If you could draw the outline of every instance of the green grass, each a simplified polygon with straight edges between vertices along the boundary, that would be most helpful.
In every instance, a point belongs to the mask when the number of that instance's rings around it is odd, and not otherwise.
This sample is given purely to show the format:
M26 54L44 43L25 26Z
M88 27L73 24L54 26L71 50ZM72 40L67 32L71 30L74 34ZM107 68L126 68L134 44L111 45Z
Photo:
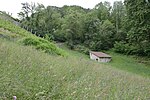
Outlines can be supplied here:
M142 75L148 77L150 77L150 65L148 64L138 63L136 59L130 56L128 56L124 55L111 52L107 52L112 56L112 61L109 63L107 64L109 65L116 68L130 72Z
M112 61L109 63L100 63L111 67L112 67L122 70L123 70L136 74L141 75L145 77L150 77L150 65L149 63L143 64L145 63L139 63L139 61L135 59L135 57L125 55L112 52L113 51L108 51L105 53L107 53L112 56ZM70 57L79 57L79 59L87 59L87 60L89 59L89 55L86 55L82 53L77 52L77 51L70 50L65 46L67 45L62 44L60 47L64 49L66 51L67 51ZM142 61L146 59L143 58L139 59L138 57L138 59ZM146 61L149 62L150 60Z
M18 100L56 100L60 99L67 100L146 100L150 99L150 94L149 96L150 88L150 78L131 73L117 69L108 65L102 64L92 61L88 59L78 59L81 58L77 56L75 57L68 56L68 57L55 56L44 53L33 48L29 46L22 46L15 43L6 40L0 39L0 100L11 100L14 95L17 96Z
M17 26L10 22L6 20L0 18L0 28L5 28L3 29L13 32L11 33L15 33L22 36L30 36L33 35L29 32L25 30L18 26Z
M5 39L17 41L18 38L19 40L22 36L15 33L13 33L10 31L3 29L5 28L0 28L0 38L5 38Z

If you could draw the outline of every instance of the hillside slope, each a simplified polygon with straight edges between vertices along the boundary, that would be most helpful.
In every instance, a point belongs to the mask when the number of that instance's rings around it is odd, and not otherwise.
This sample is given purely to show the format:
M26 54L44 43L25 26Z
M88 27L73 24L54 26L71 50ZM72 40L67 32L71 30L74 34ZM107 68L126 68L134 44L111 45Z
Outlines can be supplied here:
M130 100L146 100L150 99L149 93L150 91L150 79L134 74L122 71L109 66L100 64L89 60L84 59L80 59L77 57L69 57L65 58L60 56L55 56L51 55L38 51L31 47L22 46L12 42L6 40L0 39L0 81L0 99L12 99L12 96L17 96L18 100L50 100L58 99L69 100L67 99L75 100L73 99L80 100L95 100L99 99L106 100L123 100L121 99Z
M5 19L0 18L0 37L11 40L15 40L18 41L24 45L28 45L33 46L38 49L42 50L47 53L60 55L62 56L66 56L67 54L66 52L59 48L53 43L45 39L38 37L27 31L18 26L17 26L9 21L7 20L3 20Z

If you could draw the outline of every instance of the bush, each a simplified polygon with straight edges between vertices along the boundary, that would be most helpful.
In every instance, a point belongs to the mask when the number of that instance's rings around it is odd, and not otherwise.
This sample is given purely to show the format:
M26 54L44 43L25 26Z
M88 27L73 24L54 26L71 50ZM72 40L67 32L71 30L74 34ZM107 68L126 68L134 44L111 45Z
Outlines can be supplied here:
M133 55L131 54L136 54L136 52L135 52L137 48L133 46L121 41L122 42L115 42L113 50L118 53L128 54Z
M40 41L38 39L31 37L33 38L30 37L26 37L22 39L21 42L25 45L32 45L36 46L40 44Z
M113 50L118 53L120 53L130 55L146 56L150 56L150 48L148 46L144 47L140 47L132 44L133 45L130 45L124 42L116 42L114 45L114 46Z
M38 49L42 50L47 53L61 55L62 56L66 56L67 54L65 51L59 48L53 43L52 43L47 40L41 38L35 37L31 36L33 37L26 37L18 41L24 44L25 45L35 46L37 50Z

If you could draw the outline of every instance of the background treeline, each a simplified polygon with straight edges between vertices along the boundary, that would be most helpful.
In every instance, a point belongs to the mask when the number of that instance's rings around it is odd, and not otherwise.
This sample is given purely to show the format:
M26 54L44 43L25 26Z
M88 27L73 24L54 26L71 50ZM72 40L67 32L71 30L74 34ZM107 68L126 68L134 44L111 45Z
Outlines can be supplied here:
M41 37L43 37L51 41L66 42L71 49L75 49L85 53L88 53L89 50L107 50L112 49L117 52L127 54L131 54L145 56L150 56L150 4L149 0L125 0L124 3L120 1L115 1L112 7L109 2L101 2L92 9L86 9L79 6L67 6L59 7L51 6L45 7L41 4L29 3L22 3L22 10L19 14L21 23L22 27Z

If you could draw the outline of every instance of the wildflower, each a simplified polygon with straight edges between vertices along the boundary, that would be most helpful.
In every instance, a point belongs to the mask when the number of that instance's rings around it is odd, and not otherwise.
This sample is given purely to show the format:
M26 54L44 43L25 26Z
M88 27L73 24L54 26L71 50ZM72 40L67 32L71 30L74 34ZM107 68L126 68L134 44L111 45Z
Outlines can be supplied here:
M15 96L13 96L14 100L16 100L18 98Z

